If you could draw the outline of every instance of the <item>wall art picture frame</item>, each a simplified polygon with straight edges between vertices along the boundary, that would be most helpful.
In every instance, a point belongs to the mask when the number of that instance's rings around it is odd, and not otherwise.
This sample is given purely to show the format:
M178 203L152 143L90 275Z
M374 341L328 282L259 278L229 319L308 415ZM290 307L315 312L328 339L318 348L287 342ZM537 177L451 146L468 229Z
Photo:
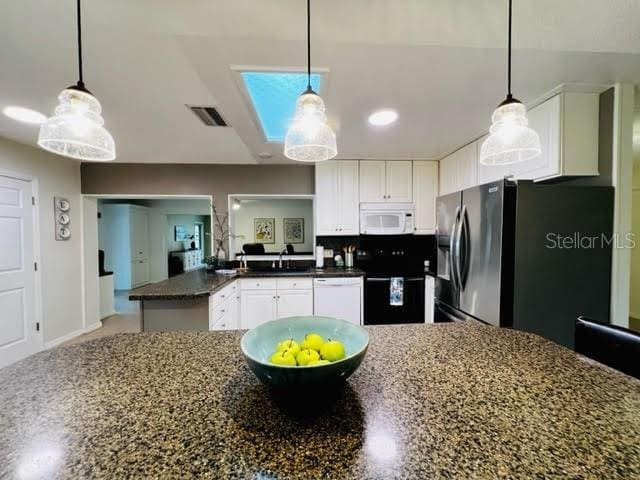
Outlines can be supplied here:
M275 244L275 218L254 218L254 240L256 243L271 244Z
M283 236L285 244L300 244L304 243L304 218L283 218L283 230L284 234Z
M189 240L190 236L187 226L183 225L175 225L174 228L174 237L176 242Z

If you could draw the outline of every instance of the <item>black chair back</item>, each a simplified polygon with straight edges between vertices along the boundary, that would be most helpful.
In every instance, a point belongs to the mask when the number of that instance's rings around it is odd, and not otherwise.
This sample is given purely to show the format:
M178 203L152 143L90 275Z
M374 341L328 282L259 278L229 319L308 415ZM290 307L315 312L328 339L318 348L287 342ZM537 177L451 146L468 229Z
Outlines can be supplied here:
M636 378L640 379L640 334L624 328L598 322L582 317L577 317L575 333L575 348L576 352Z

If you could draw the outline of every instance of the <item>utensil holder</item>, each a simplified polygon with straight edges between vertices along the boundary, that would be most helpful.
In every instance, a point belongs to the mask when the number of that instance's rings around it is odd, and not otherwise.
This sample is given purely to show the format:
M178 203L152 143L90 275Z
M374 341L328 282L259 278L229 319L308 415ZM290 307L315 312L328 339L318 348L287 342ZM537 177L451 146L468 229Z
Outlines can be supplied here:
M345 253L345 267L348 268L353 268L354 264L354 256L353 252L347 252L349 253Z

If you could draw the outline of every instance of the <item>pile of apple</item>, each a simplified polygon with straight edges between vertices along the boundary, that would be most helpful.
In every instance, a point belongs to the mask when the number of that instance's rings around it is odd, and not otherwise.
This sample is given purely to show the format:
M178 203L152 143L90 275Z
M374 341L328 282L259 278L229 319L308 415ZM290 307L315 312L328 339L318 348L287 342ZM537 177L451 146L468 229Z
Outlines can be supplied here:
M316 333L310 333L304 336L303 341L299 343L291 338L282 341L277 344L275 353L270 358L270 362L276 365L291 366L316 366L325 365L343 359L346 355L345 348L342 342L330 339L326 343L322 336Z

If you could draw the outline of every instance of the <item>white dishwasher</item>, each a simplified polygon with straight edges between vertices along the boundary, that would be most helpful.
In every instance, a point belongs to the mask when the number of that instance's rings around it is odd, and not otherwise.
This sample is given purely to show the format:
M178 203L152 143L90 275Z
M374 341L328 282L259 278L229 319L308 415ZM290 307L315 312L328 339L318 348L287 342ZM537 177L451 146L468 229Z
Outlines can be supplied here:
M329 278L314 278L314 315L321 316L327 316L342 319L358 325L362 324L362 320L363 308L362 304L363 290L363 282L362 277L333 277Z

